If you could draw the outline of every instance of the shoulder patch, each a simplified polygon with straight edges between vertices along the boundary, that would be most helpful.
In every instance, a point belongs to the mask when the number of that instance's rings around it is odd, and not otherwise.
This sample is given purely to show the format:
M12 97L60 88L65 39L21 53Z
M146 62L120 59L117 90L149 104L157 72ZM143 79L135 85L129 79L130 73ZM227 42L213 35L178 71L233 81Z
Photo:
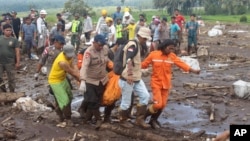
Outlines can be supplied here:
M133 52L135 50L132 48L128 48L128 51Z
M90 56L90 52L86 52L84 55L84 58L89 58Z

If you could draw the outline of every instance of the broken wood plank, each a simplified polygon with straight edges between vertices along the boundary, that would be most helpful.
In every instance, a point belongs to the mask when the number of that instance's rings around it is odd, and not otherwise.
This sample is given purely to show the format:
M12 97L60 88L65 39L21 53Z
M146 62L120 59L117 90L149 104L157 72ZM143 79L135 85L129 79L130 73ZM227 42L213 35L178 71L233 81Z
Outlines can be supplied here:
M2 83L1 82L0 87L8 83L8 81Z
M213 103L212 102L210 109L210 121L214 121L214 113L215 109L214 108L215 104Z
M14 114L12 114L12 115L8 117L4 120L0 123L2 124L6 122L11 119Z
M20 92L16 93L12 92L0 92L0 102L12 102L17 100L18 98L23 97L25 96L24 92Z
M197 90L210 89L228 89L232 86L216 86L212 87L208 87L200 88L196 88Z

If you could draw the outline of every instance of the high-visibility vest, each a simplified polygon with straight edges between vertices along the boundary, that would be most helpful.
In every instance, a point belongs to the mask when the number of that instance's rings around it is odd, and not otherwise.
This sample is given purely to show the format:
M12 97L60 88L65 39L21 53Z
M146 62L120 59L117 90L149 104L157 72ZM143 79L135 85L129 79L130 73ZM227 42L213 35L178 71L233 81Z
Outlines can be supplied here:
M122 38L122 25L120 24L121 25L116 25L116 38Z
M74 32L78 32L78 27L80 23L80 21L78 20L74 20L73 19L72 24L71 32L76 33Z

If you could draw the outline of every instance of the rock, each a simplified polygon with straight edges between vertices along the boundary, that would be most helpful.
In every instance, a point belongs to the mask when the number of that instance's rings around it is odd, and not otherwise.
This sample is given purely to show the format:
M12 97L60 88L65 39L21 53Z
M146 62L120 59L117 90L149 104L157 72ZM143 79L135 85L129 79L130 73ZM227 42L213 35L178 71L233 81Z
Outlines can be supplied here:
M247 117L243 117L242 120L243 121L247 121L249 119Z
M222 81L235 81L236 79L236 77L232 75L228 75L224 77L223 76Z

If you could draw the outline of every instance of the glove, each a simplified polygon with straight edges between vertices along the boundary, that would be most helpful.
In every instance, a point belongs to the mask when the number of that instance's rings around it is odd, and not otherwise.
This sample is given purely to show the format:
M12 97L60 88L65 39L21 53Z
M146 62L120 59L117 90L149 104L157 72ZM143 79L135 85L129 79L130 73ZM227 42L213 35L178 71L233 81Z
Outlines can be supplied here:
M35 80L38 80L39 73L35 73L34 76Z
M82 80L80 84L79 91L87 92L86 91L86 84L84 80Z
M42 39L43 39L43 35L40 35L39 38Z

